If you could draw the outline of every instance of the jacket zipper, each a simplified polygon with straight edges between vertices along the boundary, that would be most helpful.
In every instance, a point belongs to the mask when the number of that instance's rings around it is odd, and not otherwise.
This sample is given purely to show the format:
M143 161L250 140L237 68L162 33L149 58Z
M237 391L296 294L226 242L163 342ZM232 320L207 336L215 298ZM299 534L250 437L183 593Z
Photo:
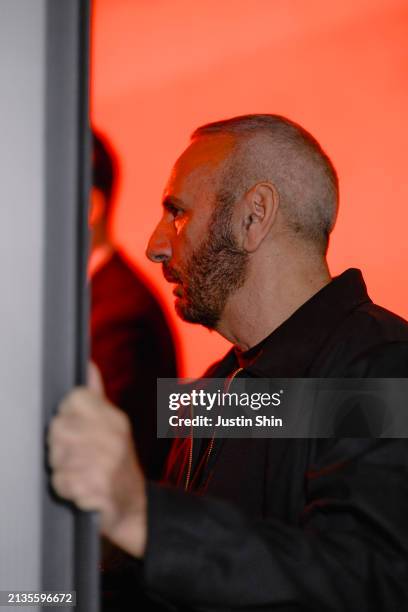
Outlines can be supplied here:
M190 483L192 469L193 457L194 437L193 432L193 428L191 425L191 430L189 452L188 466L187 471L185 485L184 490L188 491ZM238 367L228 378L224 387L224 392L228 393L232 383L235 378L243 369L242 367ZM215 437L215 430L214 432L206 452L207 454L203 470L207 466L209 459L213 449ZM191 416L193 416L191 412L191 407L190 412Z

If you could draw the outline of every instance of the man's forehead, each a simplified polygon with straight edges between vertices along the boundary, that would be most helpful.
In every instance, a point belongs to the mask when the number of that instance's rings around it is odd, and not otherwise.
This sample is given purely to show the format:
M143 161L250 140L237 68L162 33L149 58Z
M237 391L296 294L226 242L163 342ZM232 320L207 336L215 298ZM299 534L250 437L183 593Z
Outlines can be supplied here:
M235 137L231 134L218 134L214 135L205 135L194 140L178 159L174 167L167 187L173 186L174 187L181 182L183 183L189 179L193 180L203 174L211 174L219 168L222 163L232 151L236 143Z
M223 134L205 135L194 140L176 162L176 166L186 170L190 169L194 169L198 166L205 165L216 167L231 153L236 143L236 139L234 135L225 133Z

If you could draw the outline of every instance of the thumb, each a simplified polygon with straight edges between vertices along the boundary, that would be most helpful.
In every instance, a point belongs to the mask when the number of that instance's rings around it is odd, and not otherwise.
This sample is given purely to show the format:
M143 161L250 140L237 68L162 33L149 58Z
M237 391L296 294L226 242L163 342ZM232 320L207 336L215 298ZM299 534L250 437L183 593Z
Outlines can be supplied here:
M105 392L103 380L100 372L98 368L94 362L90 361L88 363L87 382L87 386L92 390L102 397L105 396Z

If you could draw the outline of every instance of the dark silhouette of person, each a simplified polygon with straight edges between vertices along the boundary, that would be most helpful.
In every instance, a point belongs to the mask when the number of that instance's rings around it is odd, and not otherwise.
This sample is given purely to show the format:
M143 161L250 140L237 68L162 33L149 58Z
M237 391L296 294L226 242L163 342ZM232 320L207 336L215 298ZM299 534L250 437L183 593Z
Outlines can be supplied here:
M107 397L129 416L139 457L146 475L154 480L160 479L171 440L156 439L156 378L161 377L177 377L176 353L172 335L160 305L139 274L113 242L110 229L118 174L117 159L108 141L99 134L93 133L93 180L89 221L91 232L91 252L89 264L89 273L91 281L91 357L101 372Z
M156 382L157 377L177 377L177 369L175 345L164 314L157 300L140 275L115 244L111 234L111 223L118 177L118 165L116 156L108 141L100 134L93 132L93 153L92 166L93 174L89 220L91 235L91 250L89 262L89 274L91 285L90 333L91 337L91 358L101 372L107 397L128 415L131 423L134 441L144 472L153 480L160 480L171 440L157 439ZM128 556L102 537L101 544L101 564L102 608L104 612L123 612L128 607L122 596L134 585Z

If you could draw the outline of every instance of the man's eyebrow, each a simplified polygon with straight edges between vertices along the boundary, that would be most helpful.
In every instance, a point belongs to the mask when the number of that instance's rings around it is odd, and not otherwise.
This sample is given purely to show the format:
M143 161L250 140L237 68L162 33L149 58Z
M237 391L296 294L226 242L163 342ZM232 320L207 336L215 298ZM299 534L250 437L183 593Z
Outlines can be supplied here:
M163 200L162 204L164 208L170 210L174 208L175 206L178 207L184 207L185 205L182 200L174 196L166 196Z

